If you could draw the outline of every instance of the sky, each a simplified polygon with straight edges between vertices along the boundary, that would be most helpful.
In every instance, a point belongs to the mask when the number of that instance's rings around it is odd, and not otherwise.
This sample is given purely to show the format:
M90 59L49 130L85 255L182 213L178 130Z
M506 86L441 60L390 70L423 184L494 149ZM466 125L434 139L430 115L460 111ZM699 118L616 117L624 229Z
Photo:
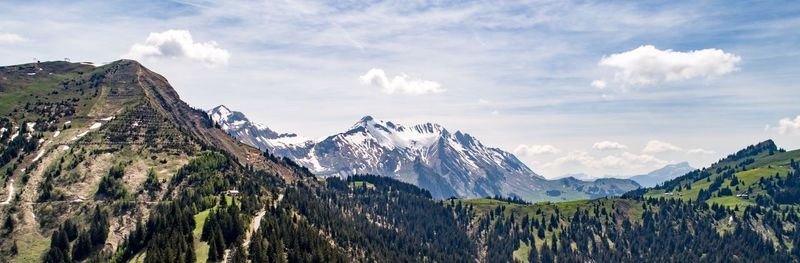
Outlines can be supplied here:
M55 60L88 61L100 64L124 58L134 59L169 79L182 98L191 105L207 109L222 104L280 132L294 132L307 137L317 138L344 131L364 115L405 124L432 122L476 136L484 144L512 152L539 174L551 178L574 174L582 178L626 177L651 171L667 164L685 161L700 169L746 146L768 139L787 149L800 148L800 29L800 3L791 1L736 2L725 1L558 1L219 1L0 1L0 64L6 65Z

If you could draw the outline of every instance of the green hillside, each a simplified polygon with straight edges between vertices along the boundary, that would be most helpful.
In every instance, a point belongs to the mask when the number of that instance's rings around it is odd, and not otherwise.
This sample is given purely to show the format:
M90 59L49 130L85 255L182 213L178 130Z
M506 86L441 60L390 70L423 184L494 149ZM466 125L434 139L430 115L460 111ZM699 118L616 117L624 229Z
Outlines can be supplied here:
M714 262L729 262L731 257L738 258L733 262L785 262L799 254L800 231L794 229L800 221L800 176L798 176L800 151L785 151L777 148L772 141L764 141L731 155L708 168L691 172L655 188L635 190L619 198L605 198L567 202L530 204L517 199L469 199L444 201L445 205L472 216L471 226L487 257L500 261L547 262L556 259L572 262L598 261L603 262L630 262L645 258L649 261Z
M749 147L718 162L704 169L691 172L686 175L667 182L661 186L648 190L643 194L647 198L665 198L670 199L702 201L710 204L714 203L730 207L755 205L757 201L761 201L763 205L768 205L773 199L773 185L785 178L793 170L791 166L793 160L800 160L800 150L786 151L780 149L770 140Z

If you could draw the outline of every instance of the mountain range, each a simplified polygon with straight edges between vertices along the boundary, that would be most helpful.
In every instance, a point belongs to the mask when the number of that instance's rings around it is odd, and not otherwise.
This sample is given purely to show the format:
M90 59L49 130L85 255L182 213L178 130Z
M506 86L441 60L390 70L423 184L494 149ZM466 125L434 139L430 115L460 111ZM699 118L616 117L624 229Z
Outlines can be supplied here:
M692 167L686 162L682 162L674 164L670 164L646 174L635 176L628 178L635 181L644 187L653 187L659 184L683 175L692 171L696 169Z
M246 144L268 151L273 154L289 158L320 176L335 176L344 177L357 174L373 174L385 176L416 185L429 191L436 198L458 197L462 198L494 196L514 196L531 201L557 201L618 195L640 187L634 181L622 179L602 179L590 182L571 178L549 180L535 173L511 153L482 144L477 138L460 131L452 132L439 124L427 123L408 126L390 121L378 120L370 116L363 117L343 132L334 134L318 140L311 140L292 133L278 133L264 125L251 122L244 114L220 105L208 111L209 116L219 127Z
M317 176L288 157L279 157L246 144L229 135L250 124L243 115L230 123L193 107L182 101L166 79L134 61L122 60L98 67L61 61L0 67L0 183L0 262L446 262L797 262L800 257L800 216L800 150L785 151L769 140L747 147L704 169L695 170L651 188L638 188L617 197L561 202L528 203L513 197L434 200L430 191L393 179L394 175ZM337 168L324 160L346 157L351 149L367 156L376 149L414 156L431 174L445 180L436 164L477 166L466 182L486 180L488 174L501 175L494 185L511 188L510 177L531 182L553 198L568 194L590 196L585 186L607 189L630 180L604 179L589 183L572 177L549 181L521 167L512 170L513 156L483 145L473 137L430 124L410 126L364 118L349 131L317 140L304 140L296 135L267 132L266 127L241 132L269 134L273 139L255 138L249 142L298 140L302 149L330 151L313 157L320 159L320 168ZM365 163L354 158L353 168Z

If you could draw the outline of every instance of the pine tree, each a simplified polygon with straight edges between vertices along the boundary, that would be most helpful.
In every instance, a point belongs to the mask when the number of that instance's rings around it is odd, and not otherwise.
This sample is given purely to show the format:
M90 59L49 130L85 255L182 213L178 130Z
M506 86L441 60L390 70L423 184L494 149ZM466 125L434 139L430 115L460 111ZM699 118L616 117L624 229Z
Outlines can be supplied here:
M215 238L213 241L209 242L208 259L208 261L213 262L219 261L220 256L218 254L217 243Z
M108 217L102 210L99 205L96 205L90 226L90 232L91 240L93 245L104 245L108 235Z
M86 258L89 254L91 249L92 244L90 236L87 232L81 232L72 250L72 255L73 259L78 260L82 260Z

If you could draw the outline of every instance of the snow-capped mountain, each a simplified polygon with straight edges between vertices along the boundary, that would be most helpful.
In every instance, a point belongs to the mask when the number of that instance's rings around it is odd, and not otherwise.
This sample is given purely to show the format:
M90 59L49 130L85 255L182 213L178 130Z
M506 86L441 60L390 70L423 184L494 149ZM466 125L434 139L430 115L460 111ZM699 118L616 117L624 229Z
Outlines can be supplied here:
M220 105L207 112L212 120L223 130L227 132L242 142L263 150L269 150L274 154L295 158L291 153L300 152L308 146L305 144L313 144L313 141L292 133L277 133L266 126L262 124L257 124L249 121L243 113L236 111L232 111L223 105Z
M316 141L303 138L293 134L280 134L262 125L253 124L241 113L231 111L224 106L219 106L209 111L212 120L223 129L243 142L268 151L276 155L289 157L298 163L307 167L316 174L326 176L344 176L367 173L392 177L428 189L434 197L443 198L452 197L518 196L530 200L558 200L619 194L639 187L634 182L627 182L616 188L595 185L596 183L577 180L547 180L534 172L512 154L497 148L487 147L471 135L459 131L451 132L438 124L428 123L408 126L388 121L377 120L369 116L363 117L344 132L335 134Z

